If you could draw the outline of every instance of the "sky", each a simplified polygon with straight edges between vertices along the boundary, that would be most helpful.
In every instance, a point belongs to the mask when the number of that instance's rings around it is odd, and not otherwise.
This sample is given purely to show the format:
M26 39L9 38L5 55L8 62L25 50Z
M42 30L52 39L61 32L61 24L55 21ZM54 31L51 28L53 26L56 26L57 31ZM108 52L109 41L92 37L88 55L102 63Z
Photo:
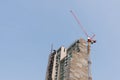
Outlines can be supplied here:
M70 12L70 10L73 10L78 17L81 23L84 27L89 35L96 34L95 38L97 41L97 43L91 46L92 71L93 80L120 80L120 62L119 64L120 58L120 49L119 51L120 45L120 35L119 37L120 31L120 1L118 0L0 0L0 80L45 80L45 77L48 60L48 56L50 53L52 43L54 45L53 49L57 49L61 46L65 46L66 48L76 40L82 38L87 39L87 38L73 17Z

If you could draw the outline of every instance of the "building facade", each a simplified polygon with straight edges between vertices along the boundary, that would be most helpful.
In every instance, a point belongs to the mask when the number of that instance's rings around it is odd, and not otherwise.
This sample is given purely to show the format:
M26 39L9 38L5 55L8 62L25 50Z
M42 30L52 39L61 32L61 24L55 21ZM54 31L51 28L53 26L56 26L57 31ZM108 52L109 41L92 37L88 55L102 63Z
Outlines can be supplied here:
M67 48L63 47L61 47L57 50L50 54L49 57L47 69L46 76L46 80L88 80L88 76L89 76L89 67L88 63L89 63L88 59L89 55L87 51L87 43L84 39L80 39L76 41L73 44ZM89 77L90 78L91 78L93 77Z

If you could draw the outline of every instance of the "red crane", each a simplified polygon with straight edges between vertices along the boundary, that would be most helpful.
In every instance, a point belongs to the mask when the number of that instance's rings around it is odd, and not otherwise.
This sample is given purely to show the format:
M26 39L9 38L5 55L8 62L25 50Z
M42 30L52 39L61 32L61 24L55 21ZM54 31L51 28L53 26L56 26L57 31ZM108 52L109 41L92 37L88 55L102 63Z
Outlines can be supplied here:
M94 35L90 37L87 33L84 28L81 24L79 20L72 10L70 11L77 22L83 31L86 36L87 36L87 40L88 44L87 46L88 60L88 80L92 80L91 67L90 53L90 45L97 42L95 41L97 40L93 40L94 36L95 38L95 33Z

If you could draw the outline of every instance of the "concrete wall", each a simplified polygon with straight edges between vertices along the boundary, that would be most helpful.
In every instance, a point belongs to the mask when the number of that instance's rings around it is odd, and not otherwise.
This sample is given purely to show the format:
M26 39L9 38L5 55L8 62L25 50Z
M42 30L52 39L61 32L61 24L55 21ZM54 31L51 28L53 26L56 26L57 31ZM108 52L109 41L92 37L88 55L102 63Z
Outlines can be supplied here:
M73 50L72 51L72 57L70 61L70 66L69 75L69 79L67 80L88 80L88 59L87 48L86 41L82 39L80 39L80 41L75 45L75 49L77 46L80 50L81 51Z

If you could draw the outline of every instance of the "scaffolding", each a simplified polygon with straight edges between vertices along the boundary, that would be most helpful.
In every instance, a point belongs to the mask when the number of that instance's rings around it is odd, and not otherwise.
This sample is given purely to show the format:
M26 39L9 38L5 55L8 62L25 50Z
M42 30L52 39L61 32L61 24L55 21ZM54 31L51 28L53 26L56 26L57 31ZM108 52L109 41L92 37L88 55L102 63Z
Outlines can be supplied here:
M54 55L55 57L56 52L54 52L50 54L49 57L49 61L47 70L47 74L46 77L47 75L46 80L52 80L52 73L54 60Z

